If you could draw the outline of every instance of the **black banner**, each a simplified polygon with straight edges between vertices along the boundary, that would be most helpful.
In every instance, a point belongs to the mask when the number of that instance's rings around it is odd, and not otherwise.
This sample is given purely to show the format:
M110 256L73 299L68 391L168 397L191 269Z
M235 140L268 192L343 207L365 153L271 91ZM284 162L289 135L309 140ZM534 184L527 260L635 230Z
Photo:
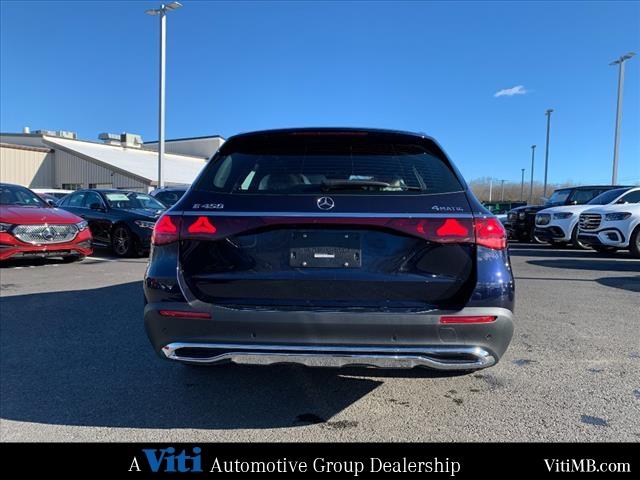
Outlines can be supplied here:
M3 444L3 467L8 470L8 464L19 465L22 473L76 473L120 476L128 473L135 478L150 476L180 476L233 474L314 476L327 474L361 478L373 475L394 475L401 474L457 478L496 474L538 475L564 473L616 473L637 474L638 444L548 444L504 443L484 444L458 443L446 444L362 443L332 444L323 443L313 444L291 443L287 444L205 443L130 444L120 443L63 444L48 443L44 444Z

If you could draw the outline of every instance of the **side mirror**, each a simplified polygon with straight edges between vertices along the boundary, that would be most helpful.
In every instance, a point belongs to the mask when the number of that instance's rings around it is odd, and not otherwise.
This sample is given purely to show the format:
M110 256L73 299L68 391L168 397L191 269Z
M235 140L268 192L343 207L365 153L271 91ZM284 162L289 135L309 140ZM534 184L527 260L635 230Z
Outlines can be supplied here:
M47 199L46 202L50 207L55 207L57 206L55 201L51 199Z
M579 203L575 200L574 200L569 203L572 205L576 205Z
M100 211L104 211L104 209L102 205L98 202L95 202L90 204L89 208L92 210Z
M626 204L629 202L625 201L627 200L621 199L617 201L616 204Z

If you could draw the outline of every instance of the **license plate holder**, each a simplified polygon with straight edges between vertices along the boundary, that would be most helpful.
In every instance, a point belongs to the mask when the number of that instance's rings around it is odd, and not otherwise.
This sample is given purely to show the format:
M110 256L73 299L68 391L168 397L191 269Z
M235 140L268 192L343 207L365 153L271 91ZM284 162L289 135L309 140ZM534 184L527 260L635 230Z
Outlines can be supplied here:
M292 233L290 248L289 262L291 267L300 268L358 268L362 267L361 236L359 232L298 231Z

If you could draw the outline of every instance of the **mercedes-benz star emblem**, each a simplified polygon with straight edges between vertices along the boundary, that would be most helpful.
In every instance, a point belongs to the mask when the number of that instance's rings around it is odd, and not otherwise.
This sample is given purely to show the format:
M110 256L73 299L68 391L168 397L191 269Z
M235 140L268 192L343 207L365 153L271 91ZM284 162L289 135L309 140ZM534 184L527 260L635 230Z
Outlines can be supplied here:
M334 208L335 204L334 200L330 197L321 197L317 199L317 207L323 210L330 210Z
M46 227L42 235L44 239L48 241L52 241L55 237L55 234L51 227Z

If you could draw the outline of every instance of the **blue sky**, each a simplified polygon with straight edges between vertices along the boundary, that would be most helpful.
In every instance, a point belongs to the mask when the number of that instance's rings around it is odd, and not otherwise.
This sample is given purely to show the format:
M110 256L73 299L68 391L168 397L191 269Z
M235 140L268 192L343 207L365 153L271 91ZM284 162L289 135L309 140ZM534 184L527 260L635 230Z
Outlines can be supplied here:
M640 3L636 2L338 2L209 2L184 0L185 7L168 15L167 138L219 134L225 136L257 129L296 126L369 126L426 132L438 139L468 180L486 175L520 182L520 168L530 169L530 144L537 144L536 179L542 179L545 135L545 110L553 107L549 181L610 182L617 78L617 69L607 65L624 52L640 50ZM2 2L0 10L0 131L19 131L23 128L76 130L81 138L95 140L101 131L142 133L144 140L157 139L158 19L143 14L159 2ZM640 56L627 62L619 180L626 183L640 182ZM495 92L520 86L526 93L494 97Z

